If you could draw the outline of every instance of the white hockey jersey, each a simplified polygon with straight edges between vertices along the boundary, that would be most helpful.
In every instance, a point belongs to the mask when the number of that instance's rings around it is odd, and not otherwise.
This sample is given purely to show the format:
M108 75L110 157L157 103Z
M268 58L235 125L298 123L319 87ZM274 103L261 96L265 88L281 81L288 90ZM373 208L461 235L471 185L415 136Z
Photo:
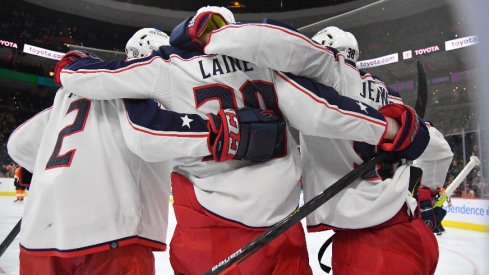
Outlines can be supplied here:
M422 185L433 190L443 187L453 156L454 155L448 143L441 132L431 125L428 125L428 129L430 134L430 141L426 149L420 157L413 161L413 165L423 169Z
M285 116L289 124L305 133L332 138L356 139L376 145L383 136L386 126L383 116L374 109L349 98L339 96L332 88L314 83L307 79L294 77L248 62L222 55L200 55L196 53L181 51L172 47L162 47L148 57L127 61L103 61L87 58L73 63L61 72L62 84L71 91L87 98L106 99L125 97L130 98L144 98L151 97L162 103L166 109L181 112L196 112L201 115L223 108L239 108L245 106L272 110ZM296 209L299 203L301 168L296 145L288 133L287 147L282 150L288 155L263 163L252 163L244 161L228 161L224 163L217 163L205 161L198 157L181 159L177 169L192 181L198 201L208 213L246 227L259 227L270 226L282 219ZM152 148L147 151L158 151L164 148ZM166 146L175 146L170 143Z
M17 128L11 135L7 144L8 152L14 161L33 173L29 195L25 207L20 235L20 247L27 253L65 257L83 255L133 243L145 244L156 250L164 250L166 234L170 189L170 163L160 161L180 157L208 155L206 121L195 115L178 114L160 109L154 100L122 100L104 101L88 100L70 93L65 89L60 89L57 93L52 107L38 114ZM154 159L154 154L142 151L141 142L166 149L165 154L158 152L158 162L149 163L139 156L143 156L148 160ZM182 122L185 117L194 121L194 128L182 127ZM143 121L139 112L150 108L154 109L152 114L146 113ZM171 142L175 147L165 146ZM177 122L172 125L168 121Z
M360 71L336 50L317 44L305 36L285 27L259 23L254 24L230 25L215 31L211 35L209 43L203 50L208 54L222 54L231 56L277 70L310 77L319 82L333 87L343 95L359 101L362 106L368 105L377 109L388 103L401 103L402 99L396 94L390 94L384 83L371 75ZM393 177L382 181L381 179L358 180L307 217L309 231L321 230L330 226L341 228L362 228L376 225L386 221L395 215L406 201L413 212L417 203L409 194L408 188L410 172L408 164L398 167ZM304 197L306 201L317 195L335 182L363 161L354 149L354 143L360 141L364 133L359 130L352 139L346 137L327 139L301 130L301 150L304 173ZM428 160L435 161L445 156L437 155Z

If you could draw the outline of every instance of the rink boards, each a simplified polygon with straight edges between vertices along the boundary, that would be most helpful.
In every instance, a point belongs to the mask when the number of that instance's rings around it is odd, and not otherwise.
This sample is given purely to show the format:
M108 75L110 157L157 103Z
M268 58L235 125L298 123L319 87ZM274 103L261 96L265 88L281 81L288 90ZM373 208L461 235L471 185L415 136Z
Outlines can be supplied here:
M484 232L489 232L489 200L485 199L472 199L456 198L452 198L451 201L452 206L448 207L445 203L444 209L447 210L447 214L443 222L444 226L481 231Z
M464 229L474 230L484 232L489 232L489 200L485 199L474 199L452 198L450 208L445 203L444 209L447 210L447 214L443 222L443 225L449 227L454 227ZM13 184L13 178L0 178L0 196L15 196L15 188ZM171 198L169 202L172 202Z

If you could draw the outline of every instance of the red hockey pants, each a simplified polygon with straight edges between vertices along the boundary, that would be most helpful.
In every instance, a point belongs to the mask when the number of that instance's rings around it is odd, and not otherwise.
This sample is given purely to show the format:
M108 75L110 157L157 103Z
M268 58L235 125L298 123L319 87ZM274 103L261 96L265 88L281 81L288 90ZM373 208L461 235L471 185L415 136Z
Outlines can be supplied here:
M174 209L177 220L177 225L170 246L170 261L175 273L189 275L202 274L265 231L264 229L249 228L224 220L205 211L197 201L192 184L188 179L178 173L172 173L172 188L174 200ZM251 274L302 275L313 274L309 264L308 255L303 227L299 223L242 262L227 274Z

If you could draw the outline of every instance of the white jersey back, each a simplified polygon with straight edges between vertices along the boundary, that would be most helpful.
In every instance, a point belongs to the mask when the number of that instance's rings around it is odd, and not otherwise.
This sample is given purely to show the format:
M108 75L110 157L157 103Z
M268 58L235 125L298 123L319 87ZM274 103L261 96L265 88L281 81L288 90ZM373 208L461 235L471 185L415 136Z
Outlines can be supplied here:
M28 253L66 257L86 254L132 243L140 243L158 250L164 250L166 234L170 189L170 163L162 162L148 163L132 151L127 144L131 137L132 128L123 126L129 124L128 115L122 101L92 101L72 94L61 88L56 95L53 107L42 112L17 128L12 134L8 143L8 150L11 157L22 166L33 172L29 195L25 207L20 238L21 248Z
M390 93L383 82L358 70L353 63L349 63L338 51L315 43L303 35L287 27L267 24L252 23L239 25L230 25L212 32L209 42L203 50L208 54L224 54L274 69L308 77L334 88L341 94L356 100L362 109L368 105L376 109L388 103L402 103L400 96L395 93ZM322 230L330 226L346 228L361 228L379 224L391 218L407 202L412 212L416 206L416 202L409 194L408 187L410 170L406 164L398 167L393 177L383 181L374 179L357 181L306 218L310 231ZM333 139L309 133L299 128L301 134L301 149L304 171L304 197L306 201L317 195L363 161L354 149L354 141L360 142L363 137L363 131L355 132L356 136L348 139L346 135ZM443 153L426 159L423 165L445 157ZM350 128L350 123L344 123L344 128ZM322 118L315 116L312 120Z
M303 79L296 79L281 73L251 63L221 55L202 55L180 51L172 47L162 47L150 56L128 62L102 62L98 60L85 59L73 64L61 73L63 85L72 91L88 98L105 99L124 97L139 98L156 98L166 109L185 113L192 112L205 116L209 112L216 112L221 108L239 108L245 106L273 110L278 114L283 114L292 127L311 134L335 138L349 138L358 137L353 133L360 131L365 134L359 140L377 144L382 137L386 126L382 116L372 108L364 109L353 100L341 98L334 90L324 86L320 87ZM178 171L188 177L192 181L199 203L210 213L237 224L253 227L271 226L295 210L299 202L301 169L297 149L292 138L288 133L286 148L279 148L285 157L274 159L265 163L252 163L245 161L228 161L224 163L216 163L198 158L179 159ZM181 122L189 128L195 127L191 121ZM151 151L161 150L153 147Z
M415 199L410 199L408 195L409 177L409 165L402 165L396 171L393 177L383 180L377 177L366 179L360 179L332 198L317 210L307 217L307 223L309 231L317 231L332 226L338 228L363 228L377 225L393 217L407 200L415 208ZM327 139L301 134L300 139L300 145L304 166L304 200L308 201L365 161L359 155L356 142L334 139ZM377 109L389 103L388 90L384 83L368 74L363 74L361 78L363 90L341 90L342 94L360 101Z
M300 186L298 182L301 175L301 168L295 164L299 162L297 146L289 134L287 138L288 148L282 148L284 158L278 158L265 163L251 163L243 161L230 161L218 163L197 158L181 159L176 171L183 174L194 183L194 190L200 204L207 210L229 220L252 227L259 227L272 225L294 210L299 205ZM171 89L156 89L157 99L169 110L187 113L194 112L203 116L210 112L215 113L220 109L232 108L236 109L246 106L264 109L269 109L280 112L274 86L274 77L271 70L258 67L250 63L225 56L194 56L182 59L174 55L173 48L162 48L162 56L168 56L167 62L171 62L171 80L163 78L159 85L165 86L171 84ZM283 192L275 192L280 188ZM260 84L260 90L255 88ZM249 209L252 204L255 209Z

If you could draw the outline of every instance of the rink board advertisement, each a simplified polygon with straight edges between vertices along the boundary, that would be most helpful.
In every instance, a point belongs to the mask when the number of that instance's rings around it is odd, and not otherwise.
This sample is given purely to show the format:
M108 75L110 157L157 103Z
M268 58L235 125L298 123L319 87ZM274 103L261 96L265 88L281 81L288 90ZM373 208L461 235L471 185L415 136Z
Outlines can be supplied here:
M483 199L472 199L452 198L451 202L452 204L449 208L445 203L444 209L447 210L447 214L443 222L444 226L454 227L466 229L476 230L478 231L489 232L489 200Z

